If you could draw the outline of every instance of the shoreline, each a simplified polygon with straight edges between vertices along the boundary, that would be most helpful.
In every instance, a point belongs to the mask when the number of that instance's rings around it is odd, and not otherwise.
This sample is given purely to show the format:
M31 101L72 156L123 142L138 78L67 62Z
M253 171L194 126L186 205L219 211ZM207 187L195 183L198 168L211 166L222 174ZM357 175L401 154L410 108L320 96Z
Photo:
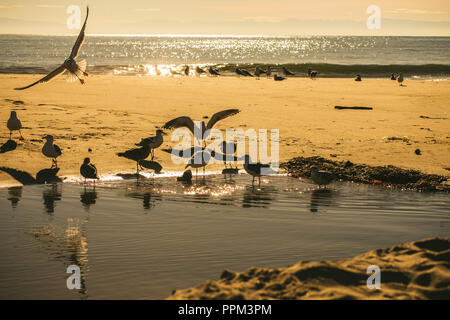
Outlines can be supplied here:
M50 166L50 161L41 154L44 135L52 134L64 153L58 160L61 176L79 175L79 167L85 157L90 157L101 175L112 172L131 172L135 166L133 162L114 155L135 145L141 138L155 135L155 129L174 117L188 115L197 121L227 108L239 108L241 113L217 123L218 129L233 128L237 129L262 128L280 130L279 152L281 164L297 157L318 157L373 166L391 165L404 169L413 169L425 174L434 174L449 177L450 138L448 128L450 124L448 106L450 99L450 81L433 82L420 80L408 81L403 88L389 80L368 79L360 83L347 79L317 79L295 78L279 83L264 78L260 80L230 77L216 78L186 78L117 76L90 76L84 86L77 83L67 83L63 77L24 91L16 91L12 89L35 80L39 75L0 75L0 118L3 124L0 128L0 144L4 143L10 136L5 124L11 110L16 110L22 122L25 141L19 141L17 132L12 136L18 143L17 149L0 155L0 166L26 171L33 175L40 170ZM157 149L154 155L165 171L183 171L184 166L172 164L170 155ZM374 110L334 110L334 106L371 106ZM4 185L13 182L7 174L0 172L0 183ZM170 148L176 144L167 136L162 148ZM210 171L218 167L208 166L205 170ZM415 154L416 149L422 150L420 155Z
M251 267L243 272L223 271L218 280L208 280L197 286L179 290L173 290L167 300L199 300L203 299L240 300L250 300L273 299L277 300L314 299L450 299L450 291L448 284L450 277L450 238L429 238L409 243L405 243L388 248L373 250L348 259L332 261L300 261L285 268ZM378 266L380 270L380 289L370 289L366 286L369 275L366 268L373 265Z

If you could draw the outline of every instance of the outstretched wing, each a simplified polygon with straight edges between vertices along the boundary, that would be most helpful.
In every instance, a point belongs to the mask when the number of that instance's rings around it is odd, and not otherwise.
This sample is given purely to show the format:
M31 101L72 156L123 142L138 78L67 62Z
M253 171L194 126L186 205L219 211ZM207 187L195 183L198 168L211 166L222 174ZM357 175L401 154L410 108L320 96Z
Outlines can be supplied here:
M84 24L73 47L71 54L70 53L70 58L75 59L78 55L81 47L85 39L85 30L88 17L89 13L89 7L87 7L87 12Z
M240 110L238 109L230 109L222 111L221 111L214 114L209 121L207 125L206 130L210 129L219 121L236 114L240 112Z
M194 123L191 118L186 116L182 116L169 121L165 124L164 123L163 129L172 129L177 128L184 127L188 128L194 135Z
M66 70L64 64L51 72L47 75L41 79L27 86L19 88L15 88L15 90L23 90L31 87L37 84L42 83L48 82L65 71Z

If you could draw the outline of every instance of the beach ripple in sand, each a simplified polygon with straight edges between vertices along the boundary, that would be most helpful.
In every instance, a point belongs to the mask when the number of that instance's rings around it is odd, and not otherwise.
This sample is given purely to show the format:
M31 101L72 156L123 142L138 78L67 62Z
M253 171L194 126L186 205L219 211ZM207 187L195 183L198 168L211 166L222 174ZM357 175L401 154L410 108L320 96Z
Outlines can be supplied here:
M347 260L313 262L301 261L286 268L259 268L253 267L239 274L228 270L223 270L220 281L207 281L197 287L175 291L166 299L450 299L450 238L431 238L395 246L390 248L374 250ZM378 265L381 270L381 290L368 290L366 282L369 276L365 271L369 265Z

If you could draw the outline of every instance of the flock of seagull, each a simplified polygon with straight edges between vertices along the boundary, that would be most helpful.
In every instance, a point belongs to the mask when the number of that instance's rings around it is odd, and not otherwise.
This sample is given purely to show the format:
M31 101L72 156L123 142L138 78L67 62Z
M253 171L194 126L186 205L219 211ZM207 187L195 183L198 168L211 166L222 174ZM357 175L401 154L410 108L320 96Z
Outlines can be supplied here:
M163 143L165 134L164 129L168 130L180 128L187 128L194 136L198 128L202 134L201 141L204 147L193 147L183 150L163 149L164 152L174 154L182 158L188 157L188 159L185 169L190 167L196 170L196 178L198 175L198 169L203 167L203 176L205 176L205 167L209 164L211 159L225 163L224 175L238 173L238 168L227 167L227 162L236 162L243 159L236 156L237 148L236 143L224 141L219 144L218 148L221 152L205 147L205 141L209 138L211 130L217 122L239 113L240 109L228 109L214 113L206 125L204 121L199 122L199 127L189 116L184 116L178 117L167 122L162 126L163 129L157 129L155 136L144 138L138 143L136 143L136 147L125 151L117 153L117 157L122 157L136 162L136 176L139 180L139 171L144 168L153 169L156 173L160 172L162 168L157 162L153 161L155 156L154 150L159 148ZM12 139L13 131L18 131L20 135L20 140L24 140L21 132L22 124L15 111L11 111L10 117L7 123L7 127L10 131L10 140L0 147L0 153L12 151L16 148L17 144ZM62 151L60 147L54 143L54 138L51 134L44 137L45 142L41 151L44 156L51 159L51 169L58 169L57 158L62 155ZM263 174L263 170L270 168L270 164L254 163L248 154L243 156L245 171L253 177L252 184L254 186L255 178L259 178L259 187L261 183L261 176L266 174L275 173L275 171ZM86 184L87 179L93 179L95 184L95 180L99 179L97 168L90 160L90 158L85 158L80 167L80 173L83 177ZM191 170L186 170L182 177L178 177L178 181L191 182L192 178L192 174ZM145 160L151 155L151 161ZM59 171L55 170L55 174Z
M139 170L145 168L159 172L162 167L154 159L154 150L160 147L164 141L163 137L166 133L161 129L167 130L184 127L195 133L195 123L190 117L182 116L169 121L156 131L156 136L141 139L136 148L117 153L117 156L136 161L136 176L139 177ZM85 31L89 13L89 7L87 7L86 18L75 43L69 56L61 65L44 77L35 82L23 87L15 88L15 90L25 90L38 84L48 82L67 71L67 80L72 81L78 81L83 85L87 76L85 60L76 61L85 38ZM204 146L199 150L193 147L186 150L178 150L178 155L183 158L185 154L190 158L186 165L185 169L191 167L198 173L198 168L205 168L211 158L225 162L223 173L237 173L237 168L227 168L227 161L231 158L235 161L240 160L235 155L237 147L235 143L224 141L220 146L221 154ZM277 81L282 81L295 74L283 66L282 70L283 77L273 72L269 65L265 71L257 66L253 74L245 69L237 67L234 72L239 76L260 78L263 74ZM20 135L20 140L24 140L21 131L22 125L15 111L11 111L10 117L7 123L7 127L10 131L10 139L0 147L0 153L11 151L17 147L17 143L11 139L13 131L18 131ZM229 109L215 113L206 125L202 120L200 129L203 134L201 138L204 142L208 137L210 130L217 122L241 112L237 109ZM61 148L55 144L53 136L49 135L44 137L45 143L42 148L42 154L52 160L52 168L57 168L57 158L63 154ZM244 155L244 170L253 177L252 184L254 185L255 178L259 178L259 186L263 169L270 168L269 164L253 163L249 155ZM336 178L330 172L320 171L315 167L311 167L311 179L319 185L327 185ZM80 168L80 172L84 179L99 179L96 166L90 162L90 158L85 158ZM208 72L211 76L220 76L220 71L210 66L207 71L197 66L195 70L196 74L203 74ZM189 182L192 178L192 172L188 170L177 180ZM314 79L319 75L318 71L308 68L307 73L308 78ZM401 72L398 76L391 74L391 80L396 80L403 86L403 76ZM187 77L190 72L190 67L186 66L183 72ZM161 149L166 152L173 153L173 149ZM356 81L361 81L361 76L357 74ZM151 161L144 160L151 155Z

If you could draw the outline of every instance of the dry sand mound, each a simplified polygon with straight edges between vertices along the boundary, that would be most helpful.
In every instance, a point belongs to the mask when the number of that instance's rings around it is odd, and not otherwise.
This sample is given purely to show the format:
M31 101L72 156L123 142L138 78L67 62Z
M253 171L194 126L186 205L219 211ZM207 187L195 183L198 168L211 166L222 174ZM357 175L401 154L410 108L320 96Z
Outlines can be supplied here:
M167 299L450 299L450 239L432 238L395 246L390 248L371 251L353 258L339 261L331 261L313 262L301 261L286 268L259 268L253 267L244 272L238 273L226 270L222 273L220 281L208 281L194 288L174 291ZM367 289L367 283L368 275L366 271L369 265L378 265L381 270L381 289Z

